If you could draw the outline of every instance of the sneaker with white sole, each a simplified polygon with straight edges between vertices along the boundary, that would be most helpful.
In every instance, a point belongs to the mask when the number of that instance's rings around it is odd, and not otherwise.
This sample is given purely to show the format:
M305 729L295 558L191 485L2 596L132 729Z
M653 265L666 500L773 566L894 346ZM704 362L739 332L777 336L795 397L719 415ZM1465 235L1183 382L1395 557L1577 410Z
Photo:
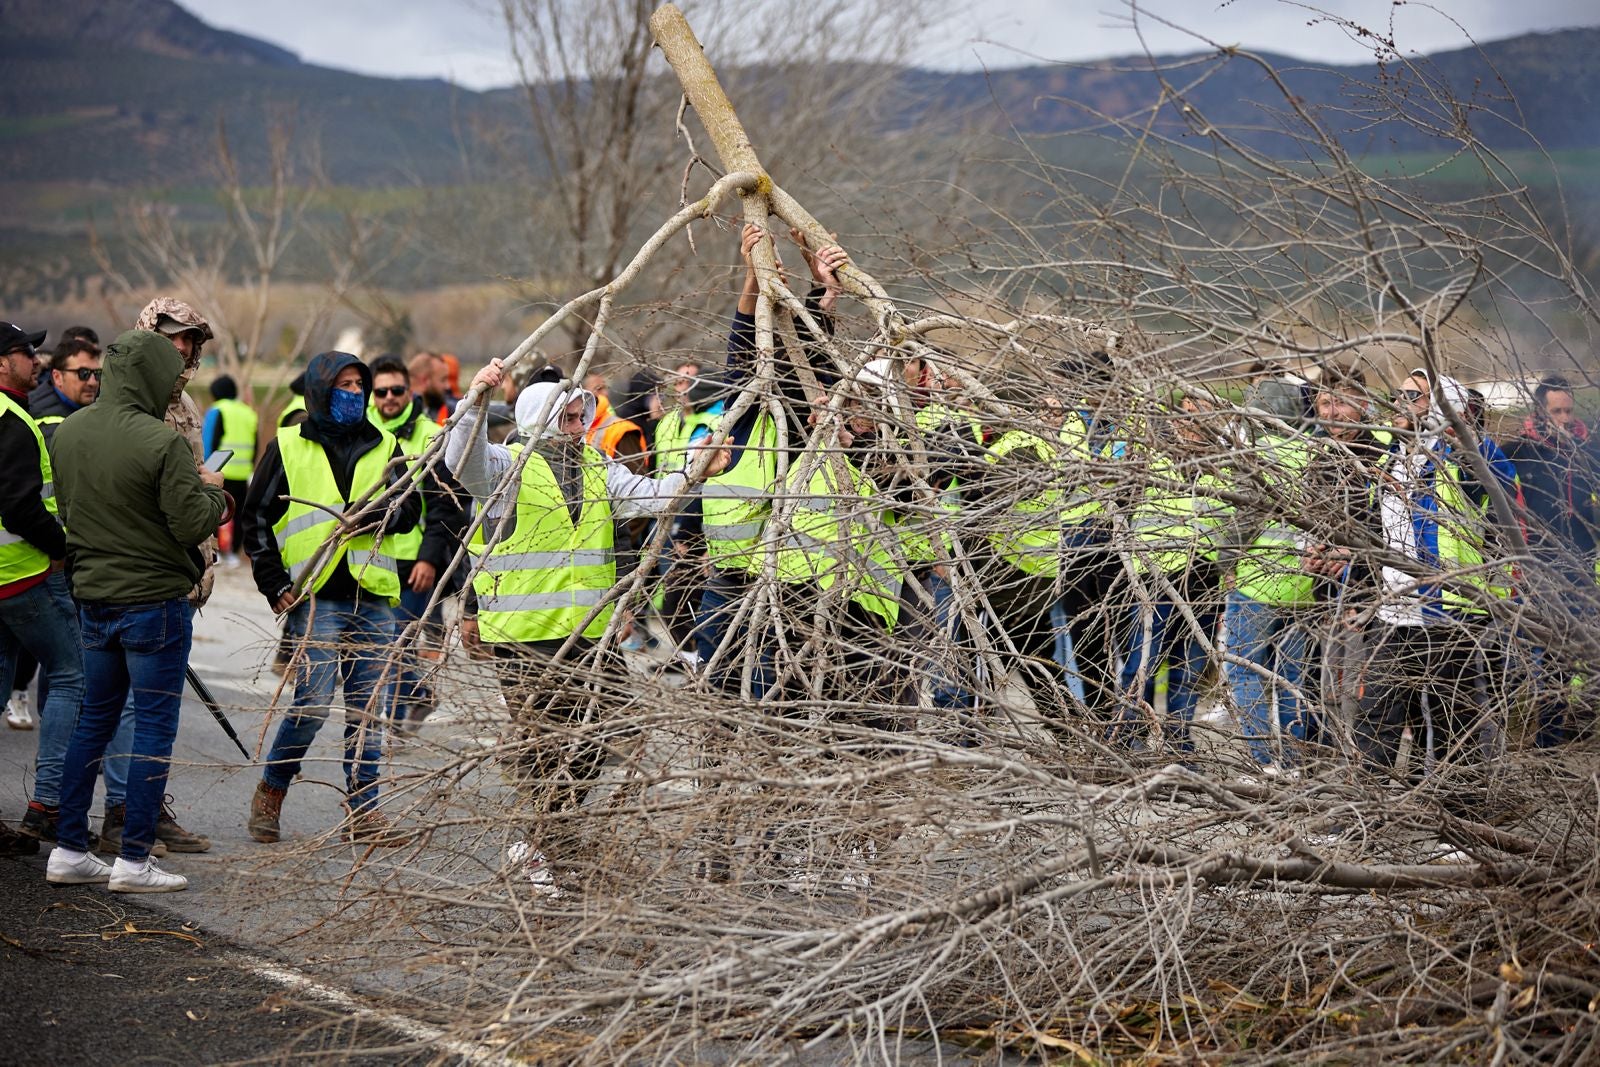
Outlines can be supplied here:
M553 868L543 852L524 841L516 841L507 847L506 854L508 865L518 870L538 894L549 899L558 899L563 896L563 891L555 880Z
M61 885L95 884L108 882L112 874L112 866L90 853L79 853L57 846L51 852L47 862L46 879L49 883Z
M851 848L845 858L845 869L840 878L841 884L847 890L870 889L872 885L870 865L876 860L877 852L875 842L868 840L865 845Z
M29 705L28 696L25 691L13 691L5 709L5 720L8 727L19 730L32 730L36 727Z
M151 858L137 864L118 857L110 869L108 889L112 892L129 893L161 893L182 891L188 888L188 881L185 876L163 870Z

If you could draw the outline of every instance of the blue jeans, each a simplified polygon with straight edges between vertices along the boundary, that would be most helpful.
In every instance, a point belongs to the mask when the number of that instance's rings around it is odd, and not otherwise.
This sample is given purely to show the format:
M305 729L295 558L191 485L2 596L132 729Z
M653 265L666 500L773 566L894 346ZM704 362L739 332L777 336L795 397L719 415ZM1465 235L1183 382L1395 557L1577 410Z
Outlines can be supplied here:
M1156 675L1163 662L1168 665L1167 715L1175 722L1173 747L1181 753L1194 750L1189 728L1198 698L1198 682L1205 669L1208 655L1203 638L1214 632L1218 614L1197 602L1190 605L1203 631L1196 634L1173 601L1161 598L1147 608L1135 604L1128 615L1129 636L1119 686L1125 703L1111 737L1126 744L1135 724L1145 718L1137 703L1154 704ZM1150 640L1147 647L1143 628L1146 609L1151 619Z
M108 745L102 762L105 787L105 805L108 809L125 803L136 727L136 714L132 694L123 709L119 727Z
M135 731L136 718L133 696L131 692L123 708L119 725L107 748L102 760L103 775L105 783L105 805L107 809L124 804ZM48 677L41 676L38 683L41 706L48 701ZM65 745L64 741L61 749L64 753Z
M352 812L375 804L381 757L381 736L390 694L389 657L394 644L394 610L385 603L317 600L313 597L292 609L287 621L290 639L305 641L291 713L282 720L267 758L262 781L275 788L286 790L297 774L315 736L328 716L336 687L343 685L345 712L343 773Z
M1263 765L1277 762L1289 767L1294 764L1293 747L1285 743L1291 738L1301 742L1307 737L1307 723L1303 716L1299 696L1307 653L1307 632L1296 623L1296 611L1261 603L1236 591L1228 591L1225 616L1229 644L1238 656L1281 678L1270 683L1261 673L1241 664L1225 662L1225 674L1237 708L1241 727L1255 761ZM1273 691L1277 693L1281 756L1274 752L1270 721Z
M695 648L707 665L723 643L733 642L718 669L714 683L730 693L739 693L745 660L744 638L748 630L748 619L735 631L731 628L750 583L742 573L713 568L712 574L702 588L700 603L695 618ZM761 651L756 657L752 673L751 691L753 699L761 700L774 682L770 656Z
M155 840L155 831L165 794L170 758L178 727L182 692L192 635L192 608L185 597L163 601L130 605L84 602L79 609L87 681L82 710L65 757L58 840L64 848L87 851L88 814L105 751L117 730L131 689L135 710L135 726L126 800L127 810L120 856L131 861L144 861Z
M1070 695L1081 705L1086 706L1086 691L1082 675L1080 671L1070 628L1071 620L1064 605L1059 600L1051 605L1050 612L1051 624L1055 632L1055 647L1053 659L1062 669Z
M965 630L950 582L929 568L923 580L933 602L934 623L941 638L941 643L947 642L952 649L961 648ZM936 667L932 677L931 703L935 708L968 710L976 706L975 694L954 672ZM969 663L976 663L975 653L962 657Z
M42 692L33 800L52 808L60 804L64 758L83 702L85 681L78 615L65 574L57 573L22 593L0 601L0 693L10 696L18 649L26 649L39 664Z
M394 673L394 696L392 702L392 712L397 722L405 720L413 705L424 703L428 697L428 687L423 683L421 670L417 666L418 650L427 640L428 631L437 615L437 609L428 624L420 628L414 643L401 650L401 658ZM433 590L418 593L403 584L399 606L395 611L394 632L397 645L409 626L422 616L433 594Z

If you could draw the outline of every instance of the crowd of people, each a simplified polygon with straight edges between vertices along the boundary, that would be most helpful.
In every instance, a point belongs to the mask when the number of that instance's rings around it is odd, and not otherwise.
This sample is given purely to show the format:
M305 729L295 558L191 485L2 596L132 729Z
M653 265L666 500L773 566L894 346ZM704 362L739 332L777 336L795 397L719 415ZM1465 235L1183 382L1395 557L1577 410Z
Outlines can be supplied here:
M1064 744L1197 763L1191 724L1215 664L1251 776L1292 777L1322 757L1390 775L1411 735L1410 776L1486 766L1507 742L1507 709L1525 694L1538 746L1562 745L1586 729L1600 510L1600 463L1562 377L1539 382L1523 432L1497 444L1480 400L1451 376L1419 367L1391 395L1357 359L1326 363L1304 380L1267 370L1240 399L1213 385L1158 390L1106 331L1081 332L1024 368L996 366L992 382L927 346L862 360L834 335L846 251L798 244L814 284L793 326L798 348L762 355L753 251L768 233L751 225L740 236L746 271L721 368L681 361L661 380L644 371L618 386L493 360L459 397L459 367L432 353L363 360L335 351L311 359L269 443L233 380L218 376L204 421L184 391L212 331L186 304L157 299L103 355L92 331L70 331L39 378L41 335L5 324L0 359L0 681L8 692L20 656L37 660L41 695L34 797L6 851L53 842L48 879L165 892L187 884L151 861L154 849L203 850L162 802L195 606L204 603L218 544L248 559L257 591L286 624L282 658L295 683L249 807L249 835L275 843L288 790L342 686L347 839L375 847L412 839L379 803L384 738L430 712L444 599L460 603L462 644L493 663L512 715L531 830L518 855L534 885L558 893L551 860L576 846L561 812L578 804L607 754L585 722L594 691L562 679L628 670L622 654L665 643L657 662L695 677L694 684L792 716L823 701L838 724L887 746L931 713L947 717L955 744L978 745L1004 677L1024 682L1043 727ZM108 800L97 842L87 812L102 773ZM1451 799L1469 809L1477 794L1462 785Z

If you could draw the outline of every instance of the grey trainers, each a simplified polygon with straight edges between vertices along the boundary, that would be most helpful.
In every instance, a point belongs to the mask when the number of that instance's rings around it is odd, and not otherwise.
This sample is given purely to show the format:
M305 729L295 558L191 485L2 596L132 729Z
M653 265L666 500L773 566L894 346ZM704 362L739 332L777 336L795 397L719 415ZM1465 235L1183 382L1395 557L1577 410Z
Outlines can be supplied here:
M188 887L188 879L184 876L163 870L152 860L147 860L142 863L133 863L119 857L111 867L108 888L111 892L128 893L160 893L182 891Z
M107 883L111 876L112 866L90 853L83 853L75 858L69 858L66 850L58 846L52 850L47 863L46 880L52 884L65 885Z

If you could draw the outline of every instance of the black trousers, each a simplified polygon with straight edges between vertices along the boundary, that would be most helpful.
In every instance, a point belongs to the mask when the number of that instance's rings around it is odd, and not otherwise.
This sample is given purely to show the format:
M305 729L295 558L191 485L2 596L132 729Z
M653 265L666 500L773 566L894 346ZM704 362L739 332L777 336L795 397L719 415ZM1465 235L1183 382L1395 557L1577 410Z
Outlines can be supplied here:
M1359 675L1355 738L1364 762L1374 770L1386 772L1394 769L1403 729L1411 725L1419 757L1413 761L1412 778L1420 778L1420 751L1431 724L1434 758L1441 763L1464 765L1480 762L1484 754L1483 729L1487 703L1484 657L1489 635L1483 622L1446 618L1423 625L1379 625L1366 633L1366 656ZM1428 714L1424 717L1424 696Z

